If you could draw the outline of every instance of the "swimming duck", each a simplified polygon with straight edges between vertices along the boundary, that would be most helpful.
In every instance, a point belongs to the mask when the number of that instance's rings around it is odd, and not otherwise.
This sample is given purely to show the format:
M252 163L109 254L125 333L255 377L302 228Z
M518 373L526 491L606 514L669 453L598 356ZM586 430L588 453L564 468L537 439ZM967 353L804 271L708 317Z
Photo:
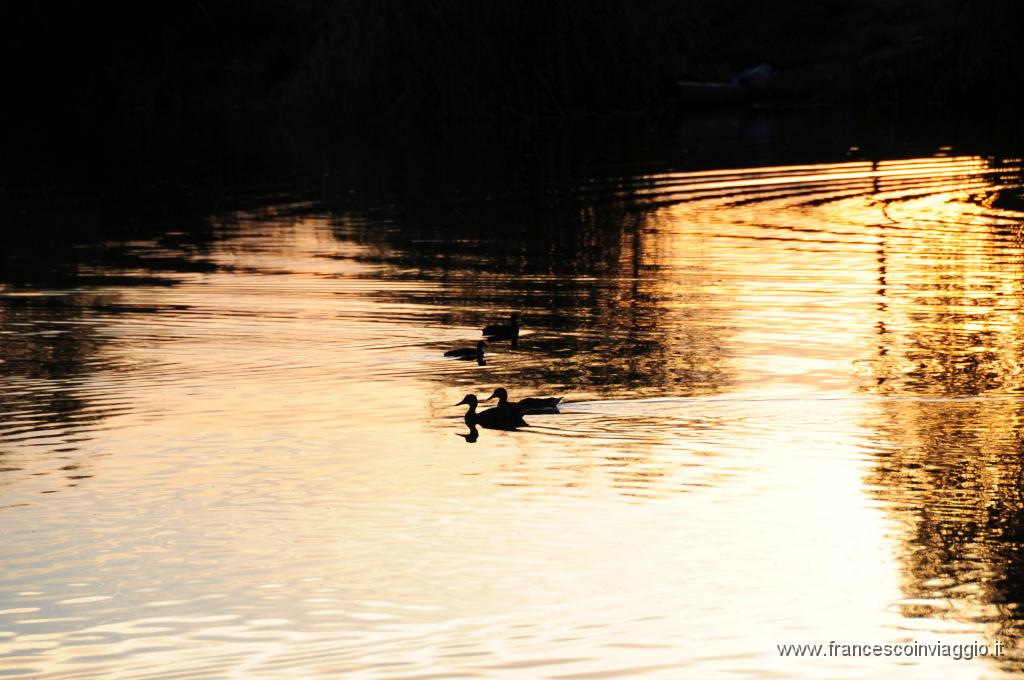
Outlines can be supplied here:
M491 325L487 326L483 329L482 334L491 340L504 340L508 339L515 340L518 338L519 330L519 323L518 325L519 316L517 312L510 315L510 323L507 325Z
M491 396L484 401L488 401L497 397L499 401L497 408L510 408L518 410L523 413L538 412L548 412L557 411L558 404L564 397L536 398L526 398L516 402L510 402L505 388L500 387L495 389Z
M456 406L468 404L469 408L465 416L465 421L469 426L478 425L486 428L511 430L528 424L522 419L522 412L516 409L496 407L477 413L476 408L479 402L475 394L467 394Z
M454 357L467 360L470 359L482 359L487 345L485 341L481 340L477 344L475 349L471 348L460 348L447 351L444 354L445 357Z

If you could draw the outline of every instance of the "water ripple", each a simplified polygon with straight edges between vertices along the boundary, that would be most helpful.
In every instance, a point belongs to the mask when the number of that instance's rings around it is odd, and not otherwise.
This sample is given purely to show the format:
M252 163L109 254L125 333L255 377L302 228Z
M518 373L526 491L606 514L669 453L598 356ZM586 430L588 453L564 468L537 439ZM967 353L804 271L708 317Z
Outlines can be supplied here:
M0 510L4 517L0 656L7 672L41 678L335 677L765 677L885 674L897 666L780 661L775 643L847 638L884 643L910 635L953 641L998 637L1011 647L1001 668L1020 669L1021 643L1019 451L1024 415L1020 227L1021 161L969 155L715 170L612 173L541 191L545 200L571 201L570 209L437 223L384 213L359 214L281 193L266 207L210 217L211 240L198 249L159 239L97 245L79 273L44 285L0 284ZM469 442L457 403L468 391L484 396L499 385L520 396L564 395L560 414L531 414L519 432L482 430ZM513 310L524 319L519 344L492 342L484 365L443 358L446 348L470 345ZM935 677L977 677L997 666L937 660L917 666Z

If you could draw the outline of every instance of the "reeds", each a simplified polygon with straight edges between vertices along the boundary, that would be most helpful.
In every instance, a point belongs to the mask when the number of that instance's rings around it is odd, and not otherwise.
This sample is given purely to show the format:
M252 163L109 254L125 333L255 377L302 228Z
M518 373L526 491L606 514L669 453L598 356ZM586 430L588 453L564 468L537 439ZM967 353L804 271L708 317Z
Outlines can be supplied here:
M57 15L28 3L7 3L0 11L0 21L8 30L2 53L12 75L9 85L21 109L38 112L65 106L82 116L104 117L113 112L159 110L285 109L384 119L532 117L654 112L670 107L676 79L723 79L765 60L778 67L813 69L843 45L856 58L855 36L876 30L884 43L890 18L902 14L928 18L943 38L908 66L890 61L885 97L963 98L1020 82L1017 41L1024 5L1011 0L971 3L961 0L851 0L771 2L763 0L383 0L154 0L145 4L70 3ZM855 89L867 81L850 79L846 86Z
M442 0L347 0L327 7L327 28L287 90L287 98L309 96L349 114L397 116L422 115L450 117L571 115L575 113L650 110L662 104L673 77L686 69L686 40L693 27L691 19L699 13L698 3L661 0L638 5L622 0L598 0L576 3L529 0L494 0L487 2L446 2Z

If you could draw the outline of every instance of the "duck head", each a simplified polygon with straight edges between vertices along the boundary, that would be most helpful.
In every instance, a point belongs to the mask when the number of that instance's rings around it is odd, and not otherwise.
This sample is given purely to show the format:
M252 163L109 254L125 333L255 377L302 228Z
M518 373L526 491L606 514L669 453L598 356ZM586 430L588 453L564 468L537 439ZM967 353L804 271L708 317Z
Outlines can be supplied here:
M499 398L499 403L505 403L507 400L507 392L504 387L499 387L494 390L494 392L484 401L488 401L495 398Z
M487 349L487 344L485 340L480 340L477 344L477 351L478 355L483 355L485 352L486 347Z
M454 406L469 405L473 410L477 406L478 400L475 394L467 394L462 400Z

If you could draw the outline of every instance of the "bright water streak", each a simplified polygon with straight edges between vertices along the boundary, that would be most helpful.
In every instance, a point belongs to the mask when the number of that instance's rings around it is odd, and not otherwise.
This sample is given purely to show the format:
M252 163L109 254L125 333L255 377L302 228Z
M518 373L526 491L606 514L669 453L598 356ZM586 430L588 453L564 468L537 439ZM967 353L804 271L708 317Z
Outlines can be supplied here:
M474 677L979 677L1020 669L1021 478L1022 215L1005 201L1021 192L1020 164L965 156L615 177L580 182L583 205L569 223L488 227L403 223L302 206L223 216L208 248L184 251L162 239L108 245L141 259L180 258L205 265L152 282L145 266L82 265L89 285L5 286L0 301L3 389L0 429L0 670L35 678ZM782 658L776 644L1000 641L1007 649L1000 659ZM562 414L529 416L530 427L517 432L482 431L468 446L457 403L467 391L484 397L499 384L518 396L568 394ZM485 365L442 358L445 348L473 345L481 327L514 310L524 315L524 333L516 350L496 342Z

